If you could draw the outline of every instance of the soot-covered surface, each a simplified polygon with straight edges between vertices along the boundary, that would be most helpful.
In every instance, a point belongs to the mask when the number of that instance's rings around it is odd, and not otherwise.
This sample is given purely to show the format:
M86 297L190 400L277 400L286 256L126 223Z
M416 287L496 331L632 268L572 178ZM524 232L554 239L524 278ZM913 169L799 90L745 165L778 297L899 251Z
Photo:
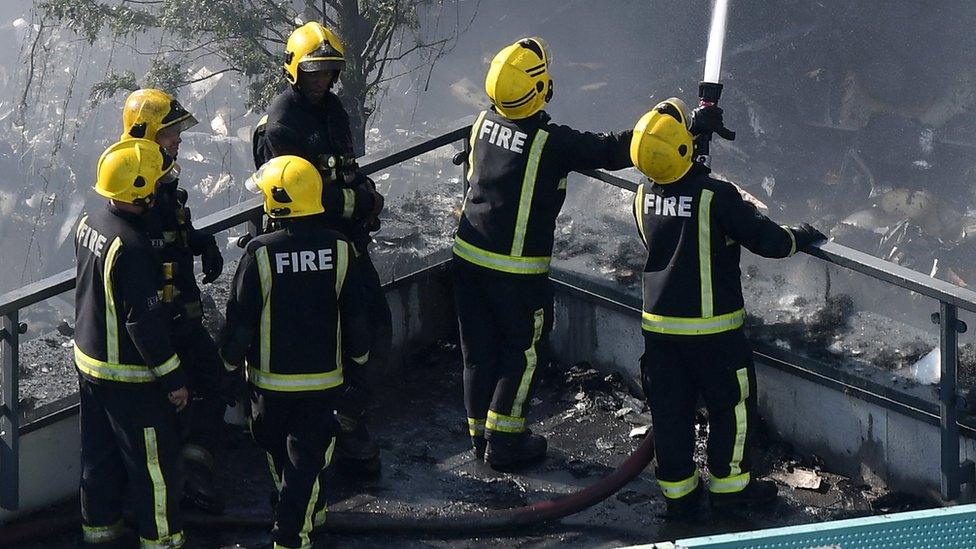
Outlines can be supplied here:
M405 517L452 514L525 505L569 493L597 481L625 459L641 441L630 433L650 421L641 401L628 393L625 385L613 375L607 376L583 364L569 368L555 364L542 373L531 416L535 421L534 429L550 437L550 459L520 474L500 474L475 461L469 450L461 394L461 365L456 345L445 343L417 352L377 390L371 428L381 448L383 471L379 480L355 480L338 471L329 489L332 511L376 512ZM486 536L424 537L325 535L318 540L322 547L485 547L489 546L540 547L567 544L585 547L609 547L725 532L814 522L916 508L924 503L824 471L817 456L795 456L785 444L764 439L756 460L758 473L778 480L784 499L770 509L721 515L705 509L697 520L670 524L663 519L664 502L654 480L652 467L603 503L551 525ZM229 426L218 478L229 503L228 513L267 516L272 485L264 457L241 429ZM215 531L188 529L188 547L259 547L268 540L261 530ZM77 536L67 536L30 547L68 547L77 542ZM698 447L699 461L704 452L703 442ZM819 485L815 490L791 487Z

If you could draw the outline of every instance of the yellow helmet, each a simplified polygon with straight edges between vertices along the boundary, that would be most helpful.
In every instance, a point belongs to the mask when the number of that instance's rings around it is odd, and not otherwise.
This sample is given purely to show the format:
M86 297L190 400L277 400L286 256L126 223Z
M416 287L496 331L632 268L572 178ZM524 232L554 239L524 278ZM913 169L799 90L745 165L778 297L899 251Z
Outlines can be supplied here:
M292 32L287 41L284 67L288 81L292 84L297 84L299 71L313 72L327 70L341 71L345 64L344 48L337 36L319 22L311 21Z
M635 166L649 178L659 184L673 183L685 175L691 169L693 158L693 138L689 131L690 121L685 103L677 98L671 98L657 104L653 109L642 116L635 126L630 149L631 158Z
M123 133L121 139L139 138L155 140L157 133L166 128L177 127L180 132L184 131L196 125L199 121L191 114L174 98L166 92L156 89L141 89L131 93L126 99L123 110Z
M323 180L319 172L310 162L298 156L286 155L273 158L260 167L246 182L246 187L253 192L260 192L264 198L264 212L272 218L294 218L312 215L324 212L322 201Z
M500 114L512 120L530 117L542 109L552 96L553 86L549 71L551 56L545 42L540 37L523 38L501 50L493 59L486 77L485 85L486 93Z
M167 182L178 177L178 166L174 161L156 142L145 139L131 138L117 142L104 151L97 164L95 191L102 196L121 202L140 205L147 205L151 203L154 192L158 183Z

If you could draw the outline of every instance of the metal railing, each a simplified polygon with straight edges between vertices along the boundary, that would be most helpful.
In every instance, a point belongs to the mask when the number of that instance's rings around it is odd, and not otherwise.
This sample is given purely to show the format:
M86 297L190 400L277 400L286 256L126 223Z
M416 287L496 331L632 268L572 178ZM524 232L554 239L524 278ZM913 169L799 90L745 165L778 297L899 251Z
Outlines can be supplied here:
M940 324L941 375L940 390L941 468L941 492L944 500L956 500L959 496L961 483L973 482L973 467L971 461L960 465L956 378L958 335L966 328L958 319L958 308L976 313L976 292L934 278L835 243L826 243L807 252L811 256L940 301L940 312L933 314L933 320ZM19 336L27 329L19 320L19 310L70 290L75 287L75 270L69 269L0 296L0 378L2 382L0 393L0 507L16 509L18 502L18 455L21 412L18 407ZM197 229L214 234L246 223L250 234L258 234L262 220L262 201L256 198L201 218L197 223ZM367 158L361 168L364 173L370 174L460 140L463 152L469 152L469 125L371 161ZM600 171L583 171L584 175L632 192L636 191L637 183ZM467 189L467 156L463 155L461 180Z

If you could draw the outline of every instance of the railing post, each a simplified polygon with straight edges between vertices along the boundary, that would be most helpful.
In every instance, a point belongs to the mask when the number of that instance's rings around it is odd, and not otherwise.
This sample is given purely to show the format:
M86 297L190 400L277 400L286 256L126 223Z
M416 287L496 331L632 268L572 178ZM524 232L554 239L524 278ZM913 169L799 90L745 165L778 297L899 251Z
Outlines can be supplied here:
M250 218L247 222L247 232L250 237L255 237L260 235L262 231L263 214L258 213L255 217Z
M9 510L17 510L19 503L19 423L20 413L18 405L19 391L19 343L20 325L18 319L18 310L0 317L0 374L2 378L0 382L0 506Z
M940 301L940 312L939 316L940 332L940 382L939 387L941 451L941 477L940 488L942 500L953 501L959 498L961 480L959 427L957 421L957 390L958 316L957 306Z

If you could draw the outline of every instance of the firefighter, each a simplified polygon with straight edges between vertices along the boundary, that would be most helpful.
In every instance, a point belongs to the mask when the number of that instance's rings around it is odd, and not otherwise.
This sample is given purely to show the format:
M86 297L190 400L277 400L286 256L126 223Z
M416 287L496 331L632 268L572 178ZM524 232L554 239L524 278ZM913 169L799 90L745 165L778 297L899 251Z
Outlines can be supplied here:
M368 308L363 298L362 277L354 246L342 235L325 227L314 217L322 212L322 178L313 164L299 157L287 155L271 159L248 181L248 187L264 194L264 212L275 221L277 229L250 240L235 275L226 314L227 322L221 341L221 354L229 370L246 365L246 376L252 392L252 436L266 452L278 493L272 537L275 547L310 547L309 534L325 520L326 502L322 478L331 461L338 427L334 414L346 373L363 366L369 358Z
M169 320L158 296L162 289L160 266L147 233L147 211L157 184L171 176L176 164L157 143L142 139L132 139L111 145L98 161L95 191L110 201L108 207L83 216L76 231L77 276L74 357L79 376L82 472L80 490L84 542L101 548L123 544L123 506L127 481L134 496L133 510L142 547L180 547L183 543L179 507L181 478L180 441L177 413L187 405L186 375L169 337Z
M633 162L650 180L640 184L633 207L640 236L648 250L643 275L643 328L645 351L641 361L642 383L651 409L657 460L656 474L671 516L686 516L695 510L702 491L699 472L694 461L694 418L699 395L708 410L709 434L707 455L710 499L713 508L768 503L776 500L776 484L750 477L749 450L755 430L756 383L751 349L742 331L744 314L739 265L741 246L763 257L784 258L825 237L808 223L793 227L780 226L764 216L729 183L710 177L708 167L692 161L694 153L693 138L709 131L728 136L719 107L699 108L691 120L683 103L674 98L661 102L639 120L635 128L630 151Z
M595 168L621 169L632 165L628 154L631 131L614 134L593 134L554 124L543 109L552 96L549 57L545 42L539 38L524 38L502 49L492 60L484 86L493 106L479 114L470 134L469 187L454 243L452 272L464 364L464 388L467 419L475 456L498 470L512 470L545 457L547 439L526 429L526 416L537 369L547 364L547 340L553 323L553 296L548 275L556 219L565 199L568 172Z
M172 339L188 377L192 396L188 410L180 416L184 423L185 440L182 451L186 474L184 496L187 502L205 511L219 513L224 509L223 499L214 486L214 457L221 432L226 401L233 401L234 394L229 388L214 340L204 326L201 293L194 275L194 256L201 257L204 284L213 282L223 271L223 258L214 236L197 231L192 224L191 213L187 205L188 193L175 177L157 185L154 203L149 213L161 237L154 241L162 246L157 251L161 261L164 280L163 300L172 314ZM199 122L169 94L157 89L142 89L131 93L124 103L122 139L144 138L155 141L176 159L181 141L181 133Z
M367 373L374 377L381 372L388 356L391 343L391 312L382 289L379 276L369 254L370 232L379 229L378 216L385 203L371 179L358 172L348 113L332 90L345 64L343 44L331 31L317 22L309 22L295 30L287 40L284 70L289 86L272 101L267 114L257 125L253 138L253 150L256 168L276 156L291 155L302 157L317 167L324 178L323 202L325 211L318 216L327 227L343 234L355 247L362 272L373 335L370 365L347 376L346 392L339 405L341 430L336 447L336 463L368 477L380 472L379 452L366 427L365 414L369 396Z

